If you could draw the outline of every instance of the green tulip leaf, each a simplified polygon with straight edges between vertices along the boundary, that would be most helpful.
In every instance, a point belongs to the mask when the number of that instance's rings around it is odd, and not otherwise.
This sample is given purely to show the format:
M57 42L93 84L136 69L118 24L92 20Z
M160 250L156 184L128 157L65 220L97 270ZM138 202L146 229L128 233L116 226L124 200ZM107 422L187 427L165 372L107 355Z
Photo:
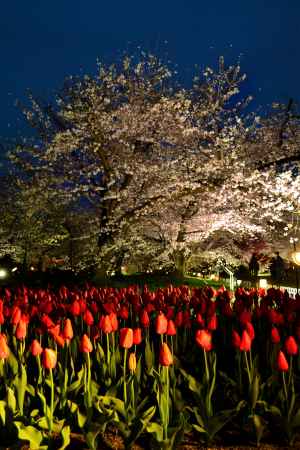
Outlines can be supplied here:
M18 431L18 435L19 439L27 441L29 441L30 449L33 450L40 450L41 448L40 444L41 444L43 437L42 432L32 426L25 426L20 422L13 422L16 427Z
M0 417L2 421L3 425L5 425L6 421L6 411L7 403L3 400L1 400L0 403Z
M62 442L62 446L57 450L63 450L69 445L71 441L70 436L71 433L70 426L66 426L62 428L61 432Z
M155 435L156 441L159 442L163 442L163 428L160 424L153 422L149 424L148 424L146 428L147 432Z
M81 413L79 409L77 409L77 416L78 426L81 428L83 428L87 420L87 416L82 413Z
M9 409L15 414L16 410L16 404L17 404L14 392L10 387L7 387L7 404Z

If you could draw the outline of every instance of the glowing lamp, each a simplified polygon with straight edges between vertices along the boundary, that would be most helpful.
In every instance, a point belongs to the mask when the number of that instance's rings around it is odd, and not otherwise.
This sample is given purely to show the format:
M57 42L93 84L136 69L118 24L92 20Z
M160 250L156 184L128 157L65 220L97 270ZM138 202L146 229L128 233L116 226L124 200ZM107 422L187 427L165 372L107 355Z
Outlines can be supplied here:
M236 283L237 281L237 286L240 286L242 282L242 280L238 279L237 279Z
M3 269L0 269L0 279L2 279L6 278L6 277L8 274L7 270Z
M261 278L259 281L259 287L265 289L267 288L268 284L267 279Z
M300 266L300 251L295 251L292 256L292 258L295 264Z

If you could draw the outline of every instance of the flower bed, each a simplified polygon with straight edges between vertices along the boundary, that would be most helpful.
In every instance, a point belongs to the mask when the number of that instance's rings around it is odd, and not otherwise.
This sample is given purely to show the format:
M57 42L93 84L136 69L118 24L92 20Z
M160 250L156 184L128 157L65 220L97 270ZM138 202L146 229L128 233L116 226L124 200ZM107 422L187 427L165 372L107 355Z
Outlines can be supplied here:
M146 286L141 290L135 286L120 289L87 287L80 290L76 288L69 289L63 286L59 290L18 288L13 291L5 289L0 302L0 440L7 445L23 442L29 444L31 449L70 448L71 440L91 449L104 448L120 448L115 444L104 443L105 437L114 435L121 447L131 447L135 442L145 448L176 448L185 440L202 444L223 443L258 444L263 441L294 444L300 425L299 379L300 363L298 348L300 336L300 298L293 299L279 290L237 290L234 299L228 291L221 289L217 292L210 288L167 287L151 293Z

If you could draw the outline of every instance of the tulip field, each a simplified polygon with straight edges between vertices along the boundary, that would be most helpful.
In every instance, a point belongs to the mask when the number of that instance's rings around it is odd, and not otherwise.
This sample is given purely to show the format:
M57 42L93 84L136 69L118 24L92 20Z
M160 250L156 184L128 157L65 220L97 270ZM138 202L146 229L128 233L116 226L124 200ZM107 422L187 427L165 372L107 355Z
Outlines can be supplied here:
M197 447L208 445L258 444L262 442L292 445L297 442L300 429L300 358L298 348L300 337L300 297L290 298L287 293L275 289L246 291L240 287L234 294L221 287L217 292L211 288L168 287L151 292L147 287L101 288L86 285L85 288L68 287L37 289L23 286L12 289L2 289L0 303L0 443L7 448L54 449L110 449L126 448L165 449L182 448L187 442Z

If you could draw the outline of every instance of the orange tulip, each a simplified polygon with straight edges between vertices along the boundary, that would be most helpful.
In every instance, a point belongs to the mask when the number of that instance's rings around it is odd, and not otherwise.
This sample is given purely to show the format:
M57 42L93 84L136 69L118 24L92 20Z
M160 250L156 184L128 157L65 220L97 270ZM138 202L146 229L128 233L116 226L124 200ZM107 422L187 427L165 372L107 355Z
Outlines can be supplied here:
M21 318L18 323L15 334L16 338L19 340L25 339L27 332L27 322L25 321Z
M0 334L0 359L4 359L8 358L9 354L9 348L7 344L7 340L5 335L4 334Z
M36 357L36 356L40 355L43 351L43 350L38 340L34 339L31 344L30 349L30 353L31 351L32 355Z
M206 330L197 330L195 338L196 340L197 345L201 347L206 351L210 351L212 348L212 336L210 331Z
M84 334L81 339L80 346L80 351L84 353L90 353L93 349L92 343L91 342L89 338L86 334Z
M167 344L166 343L162 343L160 348L159 357L159 364L163 366L169 366L173 364L173 357L171 352Z
M163 313L160 313L156 318L155 325L156 333L159 334L165 334L167 330L168 322L167 318L166 317Z
M73 337L74 336L72 324L71 320L68 318L65 320L64 327L62 334L64 338L68 341L70 341Z
M44 349L42 357L42 363L43 367L47 369L51 369L55 368L57 361L57 357L55 351L51 349L47 348L45 349Z
M128 349L132 347L133 343L133 330L130 328L121 328L120 331L120 346L126 349Z

